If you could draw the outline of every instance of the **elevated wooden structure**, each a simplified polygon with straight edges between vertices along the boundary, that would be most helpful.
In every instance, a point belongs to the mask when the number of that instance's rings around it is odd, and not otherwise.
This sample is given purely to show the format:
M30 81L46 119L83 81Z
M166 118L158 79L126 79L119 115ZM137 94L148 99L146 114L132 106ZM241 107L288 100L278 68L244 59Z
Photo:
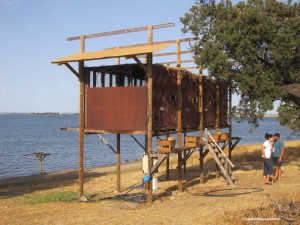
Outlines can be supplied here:
M205 145L202 141L204 128L216 129L218 134L220 128L229 128L229 139L231 135L231 88L226 82L216 84L208 78L202 75L202 67L199 68L199 75L190 72L188 67L182 67L182 63L190 62L192 60L181 60L181 54L186 54L192 52L188 50L181 51L181 42L195 41L195 38L189 38L157 42L153 42L153 29L175 26L173 23L159 25L86 35L68 38L69 41L80 40L80 53L75 54L52 61L52 63L66 66L79 78L80 84L79 145L79 180L80 196L83 196L83 152L84 134L97 134L113 151L116 155L117 171L117 191L120 192L121 183L120 156L120 134L131 134L135 141L134 134L145 134L146 144L137 143L148 153L150 174L156 170L164 160L167 160L167 178L169 169L169 152L154 152L152 148L152 137L173 134L177 134L176 147L173 152L178 154L178 180L179 190L182 190L182 168L186 171L186 160L198 149L200 153L200 182L203 183L203 160L209 151L214 152L206 144L206 150L202 149ZM97 52L85 52L85 39L89 38L140 31L148 30L148 43L116 47ZM107 59L116 57L116 64L108 66L98 66L88 67L84 65L84 61ZM117 150L113 149L101 134L104 133L116 134L117 144ZM153 57L160 57L176 55L176 61L163 62L159 64L153 64ZM172 45L176 43L176 52L156 53ZM120 64L120 58L135 60L136 64ZM188 137L187 133L192 131L199 131L199 136L193 139ZM152 202L152 185L150 180L148 195L148 201ZM80 67L78 72L69 64L77 61ZM230 140L229 145L229 160L234 146ZM158 158L157 163L153 165L153 158ZM186 145L182 141L182 133L185 137ZM145 58L145 63L140 62L140 58ZM174 62L177 67L170 67Z

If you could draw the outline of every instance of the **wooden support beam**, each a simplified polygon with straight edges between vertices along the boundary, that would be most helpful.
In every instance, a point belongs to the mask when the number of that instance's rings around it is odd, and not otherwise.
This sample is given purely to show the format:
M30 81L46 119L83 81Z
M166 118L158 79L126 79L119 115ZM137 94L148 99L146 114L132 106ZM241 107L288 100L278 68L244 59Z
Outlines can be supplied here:
M177 55L177 52L169 52L165 53L159 53L153 54L153 57L170 56L173 55ZM193 51L189 50L187 51L181 51L180 54L184 54L193 53ZM140 55L136 57L140 58L146 58L146 53L145 55Z
M96 71L93 71L93 87L96 87L97 85L97 76Z
M178 61L170 61L168 62L159 62L159 64L178 64ZM194 62L194 60L184 60L180 61L180 63L187 63ZM196 68L198 68L197 66Z
M199 120L200 136L200 140L203 140L204 119L203 112L203 84L202 69L202 65L200 65L199 68L199 82L198 80L199 86ZM199 158L200 164L200 184L203 184L204 182L204 173L203 175L204 167L204 157L205 157L208 151L208 149L205 155L204 151L203 153L203 147L201 147L199 152L200 152Z
M105 87L105 73L101 73L101 87Z
M167 155L160 155L159 154L158 159L155 165L153 165L153 168L152 166L150 174L153 175L153 174L163 162L167 157Z
M146 73L148 73L148 69L136 56L132 56L132 57L137 63L145 72Z
M170 166L169 161L170 163L169 154L168 157L166 159L166 180L169 180L170 178L169 170Z
M130 33L135 32L144 31L148 30L148 26L144 26L144 27L131 28L127 29L118 30L106 32L99 33L93 34L84 35L86 39L91 38L101 37L106 36L120 34ZM153 25L153 29L157 29L170 27L174 27L176 25L173 23L164 23L166 24ZM80 40L80 36L74 36L76 37L71 37L67 38L67 42L68 41Z
M117 167L117 193L120 193L121 191L121 161L120 144L120 134L117 134L117 152L116 157L117 155L116 159Z
M116 154L117 154L117 150L116 152L115 150L109 143L101 134L97 134L102 141Z
M84 76L84 62L80 60L79 65L79 71L80 91L80 96L79 115L79 196L80 200L83 196L83 192L84 168L83 162L84 156L84 130L85 126L84 121L84 103L85 95ZM81 48L80 48L82 53L84 52L85 44L85 40L84 36L80 36L81 44Z
M180 167L182 167L193 153L195 151L192 150L188 152L188 155L187 153L181 161L180 164L178 163L177 169Z
M229 136L231 140L232 136L232 94L231 79L230 82L228 89L228 93L229 97L228 102L228 109L229 125ZM232 142L230 141L229 145L229 149L228 154L229 159L231 159L232 146Z
M150 54L147 54L147 72L148 70L147 77L148 96L147 100L148 104L147 111L147 147L149 162L149 170L150 172L153 165L153 162L150 156L152 153L152 143L153 123L153 86L152 88L153 83L152 76L153 76L152 71L152 53L148 53ZM152 203L152 180L150 180L150 190L148 190L148 203Z
M131 134L130 136L131 136L142 149L146 150L144 146Z
M182 167L180 166L181 167L177 167L178 179L178 191L181 192L183 191L182 176ZM180 165L182 160L181 152L178 152L178 165Z
M109 74L109 87L112 87L113 85L113 75L111 74Z
M178 39L172 40L157 42L153 42L153 44L157 44L170 43L176 43L177 41L178 40L181 42L187 42L196 41L198 40L199 42L199 39L195 38L185 38L181 39ZM149 43L144 43L140 44L131 45L123 46L119 46L118 48L129 48L133 47L142 46L149 45ZM116 48L118 47L113 47L104 49L105 50L117 49Z
M71 70L71 73L72 71L74 75L79 79L80 76L78 72L77 74L77 71L68 63L64 63L65 66L70 70Z
M218 128L220 128L219 124L220 122L219 117L220 119L220 94L219 85L217 85L216 88L216 134L219 134L220 133L220 129ZM216 177L219 178L220 176L220 168L216 162Z

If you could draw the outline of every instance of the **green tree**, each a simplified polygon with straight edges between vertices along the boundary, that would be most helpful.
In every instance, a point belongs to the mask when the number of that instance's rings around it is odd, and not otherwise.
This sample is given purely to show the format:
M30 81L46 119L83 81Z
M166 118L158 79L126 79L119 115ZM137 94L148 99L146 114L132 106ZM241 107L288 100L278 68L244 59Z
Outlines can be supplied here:
M227 80L232 86L234 92L240 95L240 102L236 108L236 112L249 120L249 122L257 126L259 120L267 110L272 110L274 101L279 100L281 103L278 109L280 123L296 131L300 131L300 40L300 3L282 2L274 0L251 0L234 4L228 0L217 2L213 0L202 0L196 2L184 16L180 19L184 26L182 30L185 34L189 32L196 36L199 40L191 47L195 53L195 62L208 70L209 74L217 80ZM290 91L289 85L293 85L294 91Z

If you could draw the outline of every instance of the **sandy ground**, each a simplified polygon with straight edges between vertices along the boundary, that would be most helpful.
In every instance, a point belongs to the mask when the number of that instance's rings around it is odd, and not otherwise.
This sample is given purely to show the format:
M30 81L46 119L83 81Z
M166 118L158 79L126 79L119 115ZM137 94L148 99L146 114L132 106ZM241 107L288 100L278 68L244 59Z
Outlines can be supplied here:
M240 146L234 150L232 161L235 165L234 176L238 179L234 188L227 186L223 177L215 178L215 164L210 156L206 157L204 166L205 172L205 184L199 184L199 153L195 152L188 161L187 168L187 173L184 177L184 192L178 193L177 188L176 156L172 156L171 163L170 180L165 181L165 168L164 164L159 168L159 172L154 176L158 178L158 185L159 189L155 190L153 204L147 204L145 197L146 192L139 188L134 188L140 184L144 175L141 171L141 161L122 164L122 193L116 194L116 168L112 166L89 169L85 171L85 183L84 188L88 201L83 203L73 199L55 199L55 196L65 193L74 193L78 191L77 171L64 171L46 174L42 176L34 176L0 180L0 224L148 224L252 224L258 221L249 221L244 219L250 218L277 219L266 221L259 221L258 224L287 224L286 219L292 219L293 224L300 224L300 216L299 207L294 209L292 214L277 212L274 208L270 208L270 204L277 205L282 208L286 205L295 205L299 204L300 184L300 141L286 142L286 159L284 163L282 180L272 185L265 185L262 181L262 171L263 167L261 159L260 145Z

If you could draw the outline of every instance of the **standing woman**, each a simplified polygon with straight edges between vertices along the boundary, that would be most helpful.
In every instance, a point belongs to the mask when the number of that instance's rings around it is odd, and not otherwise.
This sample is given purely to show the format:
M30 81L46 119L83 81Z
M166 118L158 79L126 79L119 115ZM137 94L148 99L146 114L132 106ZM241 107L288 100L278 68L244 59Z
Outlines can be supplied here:
M264 171L263 176L264 174L264 180L265 184L272 184L272 182L270 182L270 177L273 173L273 167L271 161L271 155L273 148L273 135L271 134L266 133L265 136L266 140L263 144L262 149L262 157L264 164Z

